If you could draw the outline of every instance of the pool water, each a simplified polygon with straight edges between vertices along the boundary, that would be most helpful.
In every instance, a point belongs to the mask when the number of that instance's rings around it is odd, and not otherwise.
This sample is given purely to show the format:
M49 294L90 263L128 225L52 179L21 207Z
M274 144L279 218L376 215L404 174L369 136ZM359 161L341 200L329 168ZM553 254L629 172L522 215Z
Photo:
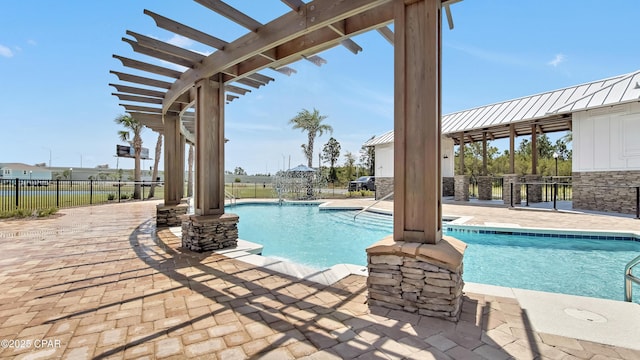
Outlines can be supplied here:
M464 280L469 282L619 300L624 300L624 265L640 253L640 241L599 240L576 238L537 237L533 236L485 234L456 231L449 231L448 234L468 243L464 263ZM365 248L393 232L392 216L369 213L360 214L354 222L355 211L320 211L317 205L287 205L281 206L244 204L235 206L227 211L240 215L239 238L264 245L263 255L290 261L321 269L342 263L366 266L367 262ZM635 289L634 301L640 300L639 290Z

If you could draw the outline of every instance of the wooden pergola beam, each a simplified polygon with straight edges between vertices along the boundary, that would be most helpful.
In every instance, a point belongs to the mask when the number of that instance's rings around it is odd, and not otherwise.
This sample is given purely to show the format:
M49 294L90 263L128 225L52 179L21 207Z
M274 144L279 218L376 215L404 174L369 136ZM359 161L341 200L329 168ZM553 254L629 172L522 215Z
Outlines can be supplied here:
M109 86L115 87L118 92L125 93L140 95L144 96L160 98L164 98L165 92L128 86L119 84L114 84L110 83Z
M172 78L176 79L179 78L182 73L176 70L170 69L163 67L124 57L115 54L111 55L122 62L123 66L140 70Z
M228 84L229 85L225 85L225 90L228 91L236 93L241 95L245 95L246 93L251 92L251 90Z
M113 93L111 94L119 98L119 100L124 101L138 102L145 103L158 104L162 105L162 99L150 97L140 96L127 94L117 93Z
M198 3L219 14L244 27L248 29L253 32L256 32L262 25L261 23L223 2L219 0L194 0Z
M172 63L183 66L187 68L194 68L194 63L188 60L175 56L156 50L142 46L133 40L126 38L122 38L122 42L123 41L129 44L135 52L142 54Z
M154 50L189 61L192 63L199 63L206 57L204 55L155 39L127 30L126 34L135 38L140 46Z
M111 71L109 72L115 75L122 81L124 81L141 84L154 87L166 89L170 89L172 85L171 83L154 79L144 77L115 71Z
M212 47L219 50L223 49L227 42L208 34L175 21L145 9L143 13L153 18L157 26L174 33L198 42Z
M384 26L376 29L381 35L384 38L393 46L394 44L394 34L392 30L387 27L389 26Z

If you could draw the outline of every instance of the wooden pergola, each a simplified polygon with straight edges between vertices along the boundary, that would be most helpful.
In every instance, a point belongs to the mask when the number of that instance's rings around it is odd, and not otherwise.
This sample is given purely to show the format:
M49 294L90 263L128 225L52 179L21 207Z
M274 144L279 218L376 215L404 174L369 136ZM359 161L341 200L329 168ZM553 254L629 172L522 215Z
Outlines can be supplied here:
M435 243L441 238L440 171L440 94L441 10L445 9L452 28L449 5L461 0L316 0L305 3L301 0L281 0L292 10L266 24L261 23L220 0L194 0L204 7L245 27L249 32L229 42L148 10L143 11L161 28L214 48L214 52L207 56L131 31L123 39L137 53L186 67L184 72L121 56L113 55L126 67L146 72L149 76L140 76L112 70L120 81L133 84L111 84L127 112L150 128L165 135L165 206L179 204L182 197L185 140L194 143L196 148L196 178L195 213L201 216L224 214L224 105L249 92L275 80L262 72L270 70L289 75L295 71L287 65L305 59L320 65L324 60L316 54L336 46L344 46L355 54L362 49L350 37L375 29L395 47L395 109L396 155L395 238L422 243ZM176 79L172 82L157 79L157 75ZM395 21L395 34L386 26Z

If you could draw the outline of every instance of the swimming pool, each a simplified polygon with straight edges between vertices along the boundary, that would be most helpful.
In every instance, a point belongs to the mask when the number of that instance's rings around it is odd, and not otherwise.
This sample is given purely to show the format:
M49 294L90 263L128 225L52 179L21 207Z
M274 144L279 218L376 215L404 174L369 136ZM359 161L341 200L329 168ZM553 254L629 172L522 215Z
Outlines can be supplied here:
M640 241L590 238L584 236L540 234L497 234L491 231L455 231L452 226L444 226L447 233L467 243L468 247L465 253L464 276L465 281L502 286L619 300L623 300L623 277L625 264L640 253ZM355 211L319 210L317 205L298 205L240 204L227 211L240 215L239 238L264 245L263 255L283 259L321 269L342 263L367 266L365 247L392 233L392 216L372 213L363 213L353 220ZM633 301L640 299L636 289Z

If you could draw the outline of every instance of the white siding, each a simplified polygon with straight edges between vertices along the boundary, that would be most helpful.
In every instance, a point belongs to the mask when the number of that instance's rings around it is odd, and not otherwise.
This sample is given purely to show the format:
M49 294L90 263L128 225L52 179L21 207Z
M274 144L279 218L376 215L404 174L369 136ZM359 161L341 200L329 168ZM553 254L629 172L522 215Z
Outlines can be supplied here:
M640 103L631 103L595 110L577 112L573 114L573 172L628 170L640 170Z
M375 162L376 166L375 173L376 177L394 177L394 154L393 143L386 143L386 144L375 145ZM442 169L442 177L454 177L454 140L443 136L441 142L441 153L443 157L441 165Z

